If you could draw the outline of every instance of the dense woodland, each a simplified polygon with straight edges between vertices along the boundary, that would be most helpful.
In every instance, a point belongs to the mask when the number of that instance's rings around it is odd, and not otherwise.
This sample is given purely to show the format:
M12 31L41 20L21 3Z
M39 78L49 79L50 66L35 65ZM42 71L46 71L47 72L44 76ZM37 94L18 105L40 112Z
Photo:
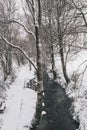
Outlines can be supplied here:
M65 88L69 87L72 81L74 83L73 88L74 91L78 86L77 83L78 81L81 86L83 84L83 80L87 67L87 59L83 60L85 61L80 61L80 65L78 66L84 65L83 69L80 73L78 68L77 71L72 71L71 75L68 70L68 63L73 60L72 59L73 57L77 57L80 52L82 51L86 51L87 49L87 1L85 0L0 0L0 67L2 75L1 79L4 83L8 78L10 76L11 76L11 80L15 80L13 65L14 61L18 66L29 64L29 68L32 72L32 65L35 71L37 86L37 97L36 112L33 118L32 123L32 127L35 128L39 123L41 118L41 114L43 110L43 98L44 94L43 85L43 72L47 72L49 76L51 72L52 77L51 77L53 81L57 82L57 80L64 79L61 82L63 83ZM83 127L85 128L80 130L86 130L87 128Z

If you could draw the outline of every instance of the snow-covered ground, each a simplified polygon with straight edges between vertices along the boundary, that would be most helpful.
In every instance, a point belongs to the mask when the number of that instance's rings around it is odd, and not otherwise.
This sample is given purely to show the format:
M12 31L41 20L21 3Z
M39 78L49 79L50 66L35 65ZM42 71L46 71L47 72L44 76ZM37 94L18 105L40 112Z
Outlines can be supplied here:
M36 99L36 93L32 90L28 88L25 88L24 85L26 81L33 78L34 76L34 71L29 71L29 69L28 65L24 66L21 66L18 70L17 72L16 70L17 79L16 77L14 84L13 82L11 86L10 84L10 87L7 92L7 94L6 109L3 114L0 114L1 128L1 130L29 130L28 126L30 125L33 115L35 111Z

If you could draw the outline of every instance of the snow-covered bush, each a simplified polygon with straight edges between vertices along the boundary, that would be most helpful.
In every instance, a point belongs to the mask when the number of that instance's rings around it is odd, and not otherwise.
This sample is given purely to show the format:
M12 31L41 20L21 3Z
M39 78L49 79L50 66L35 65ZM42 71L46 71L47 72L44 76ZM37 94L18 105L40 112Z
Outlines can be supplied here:
M68 86L66 90L66 94L67 93L69 97L73 99L72 107L74 111L73 116L74 119L79 121L80 123L79 130L87 130L87 87L84 85L86 85L84 81L85 81L84 78L85 80L86 76L85 74L84 76L83 82L81 82L82 78L82 74L81 76L78 71L78 73L73 72L71 76L71 82Z

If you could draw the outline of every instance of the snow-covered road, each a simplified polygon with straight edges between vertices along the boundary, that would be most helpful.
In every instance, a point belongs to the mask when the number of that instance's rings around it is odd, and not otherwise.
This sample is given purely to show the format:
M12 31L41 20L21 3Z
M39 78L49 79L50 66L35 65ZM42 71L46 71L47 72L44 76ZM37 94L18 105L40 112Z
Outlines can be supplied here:
M33 116L35 110L36 100L36 93L32 90L28 88L24 88L24 84L27 79L31 79L33 76L33 71L27 71L29 70L28 66L22 66L18 72L17 75L17 77L15 81L10 87L10 88L7 92L8 98L7 96L6 109L4 113L0 115L0 119L1 118L3 123L1 129L2 130L27 130L28 128L28 130L30 129L25 126L29 126Z

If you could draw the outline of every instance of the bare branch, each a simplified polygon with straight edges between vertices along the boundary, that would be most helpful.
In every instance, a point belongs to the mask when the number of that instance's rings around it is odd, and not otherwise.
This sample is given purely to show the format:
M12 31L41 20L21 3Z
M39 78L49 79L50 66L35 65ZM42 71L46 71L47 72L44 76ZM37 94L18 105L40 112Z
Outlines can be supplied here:
M87 27L87 23L86 18L82 10L82 8L80 8L75 4L74 0L72 0L73 3L76 8L81 14L85 23L86 28Z
M74 47L78 49L87 50L87 47L77 45L69 44L61 44L64 45L60 48L59 49L59 50L65 46L70 47ZM55 47L57 47L59 45L57 44Z
M23 10L28 24L28 30L30 30L30 26L29 15L26 10L24 6L23 1L21 0Z
M30 11L33 18L33 20L35 20L34 11L33 12L34 9L33 4L28 0L26 0L27 5Z
M83 47L82 45L82 47L77 45L71 45L73 44L69 45L70 44L66 45L68 44L62 44L65 46L74 47L80 49L87 50L87 47Z
M37 68L33 62L26 53L23 49L18 46L16 46L11 43L1 34L0 35L1 39L5 41L5 43L12 47L13 48L17 49L22 52L25 57L32 65L35 69L37 72Z

